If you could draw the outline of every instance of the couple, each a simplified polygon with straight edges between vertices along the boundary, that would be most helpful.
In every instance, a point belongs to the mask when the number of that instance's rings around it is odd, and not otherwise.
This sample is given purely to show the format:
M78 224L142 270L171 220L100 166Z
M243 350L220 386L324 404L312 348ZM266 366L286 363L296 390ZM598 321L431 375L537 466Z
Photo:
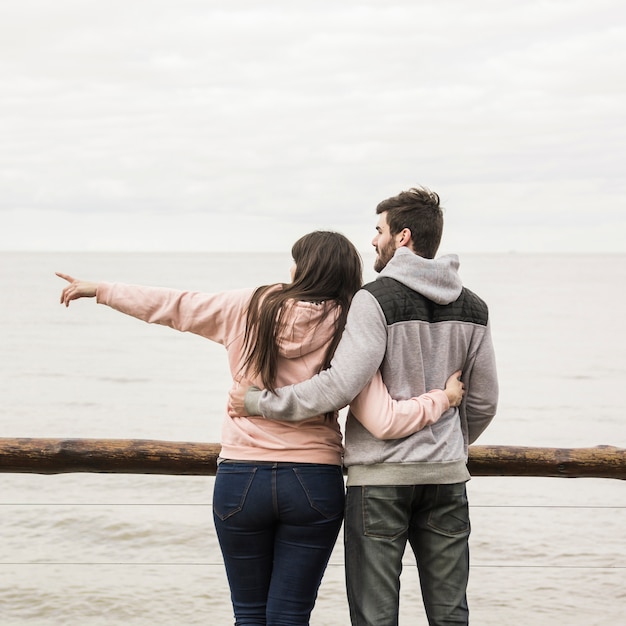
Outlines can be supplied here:
M343 463L348 469L345 515L346 575L351 618L354 625L397 625L401 560L408 539L415 554L429 624L468 624L467 599L469 517L465 491L467 446L479 436L495 414L497 381L486 304L461 285L454 255L435 260L444 222L437 194L417 187L380 203L375 238L377 280L361 288L361 260L352 243L337 233L315 232L301 238L293 247L292 283L217 294L204 294L120 284L84 282L59 273L68 283L60 299L67 306L73 299L97 296L97 301L140 319L199 334L226 346L234 381L214 489L214 520L226 567L237 624L308 625L318 589L344 517ZM348 404L346 447L342 445L336 410ZM244 394L249 382L257 387Z

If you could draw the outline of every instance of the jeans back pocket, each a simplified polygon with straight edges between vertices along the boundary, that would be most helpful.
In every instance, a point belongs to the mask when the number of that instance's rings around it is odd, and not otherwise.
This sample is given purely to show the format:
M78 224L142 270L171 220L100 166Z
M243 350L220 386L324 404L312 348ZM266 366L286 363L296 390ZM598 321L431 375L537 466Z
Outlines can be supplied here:
M313 465L309 467L297 467L293 470L304 492L311 507L327 519L332 519L343 515L345 499L345 491L342 468L338 466L326 465Z
M256 471L256 467L244 466L240 466L236 463L223 463L218 466L213 495L213 511L220 519L224 520L242 510L250 487L254 478Z

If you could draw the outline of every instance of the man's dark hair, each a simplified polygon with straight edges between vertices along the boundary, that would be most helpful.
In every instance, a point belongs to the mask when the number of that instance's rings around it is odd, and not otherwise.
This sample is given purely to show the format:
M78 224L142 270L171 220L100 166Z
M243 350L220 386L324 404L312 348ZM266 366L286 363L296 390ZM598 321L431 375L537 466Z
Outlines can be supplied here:
M395 235L406 228L411 231L413 252L422 257L431 259L435 257L440 244L443 230L443 213L438 194L424 187L413 187L379 203L376 208L376 214L387 213L386 219L389 226L391 235Z

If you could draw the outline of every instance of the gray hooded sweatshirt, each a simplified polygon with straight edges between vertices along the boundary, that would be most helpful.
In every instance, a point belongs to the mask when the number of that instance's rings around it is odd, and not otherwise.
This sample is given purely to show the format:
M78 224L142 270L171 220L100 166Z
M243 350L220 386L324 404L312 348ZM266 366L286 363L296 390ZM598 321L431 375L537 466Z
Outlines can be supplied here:
M296 421L344 407L355 397L379 368L392 397L401 401L437 388L443 388L448 377L461 368L466 394L460 407L450 409L435 423L405 438L393 440L380 440L366 430L349 411L346 424L344 464L348 467L348 486L373 485L450 484L468 480L467 461L468 445L476 440L496 414L498 386L494 352L490 333L487 306L480 298L462 286L458 271L458 258L453 254L430 260L419 257L406 248L399 248L375 281L364 286L355 296L351 305L345 330L329 369L304 382L279 389L276 393L250 390L246 396L246 409L250 415L262 415L270 419Z

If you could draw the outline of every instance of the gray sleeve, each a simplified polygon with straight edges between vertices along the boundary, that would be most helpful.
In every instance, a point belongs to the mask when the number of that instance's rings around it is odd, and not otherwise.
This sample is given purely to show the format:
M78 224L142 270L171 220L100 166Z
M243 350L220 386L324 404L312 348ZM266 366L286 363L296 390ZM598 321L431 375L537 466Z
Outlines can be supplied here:
M473 443L489 425L496 413L499 393L499 389L495 356L489 324L476 354L468 380L465 381L467 390L462 406L466 418L469 444Z
M378 369L386 352L387 334L386 321L378 303L368 291L360 290L353 299L349 312L345 329L329 369L323 371L306 381L278 389L275 394L265 390L260 392L252 390L247 393L245 403L248 413L252 415L262 415L266 418L287 421L298 421L343 408L360 392Z

